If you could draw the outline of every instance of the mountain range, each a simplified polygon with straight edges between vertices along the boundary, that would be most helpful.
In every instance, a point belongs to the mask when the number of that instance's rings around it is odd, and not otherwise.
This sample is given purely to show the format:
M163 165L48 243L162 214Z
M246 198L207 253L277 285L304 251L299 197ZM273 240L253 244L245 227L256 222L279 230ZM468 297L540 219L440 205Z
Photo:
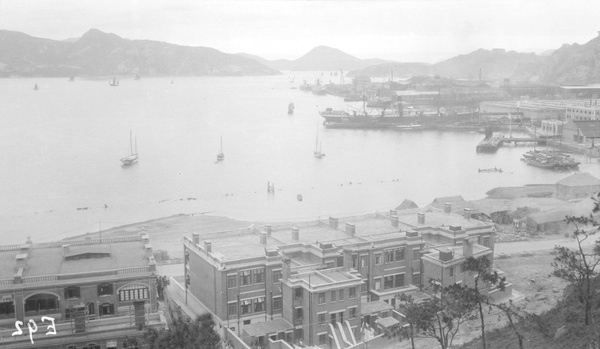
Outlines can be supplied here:
M0 30L0 76L105 76L135 74L146 75L266 75L281 74L280 70L329 71L342 70L352 77L357 75L407 77L421 75L436 75L461 79L505 80L552 84L579 84L600 82L600 36L584 44L564 45L558 49L546 51L540 55L497 49L488 50L480 49L467 54L456 56L435 64L414 62L404 63L376 58L370 59L360 59L334 48L323 46L316 47L298 59L292 60L281 59L269 60L247 53L230 54L206 47L190 47L149 40L130 40L92 28L82 36L61 41L34 37L19 32Z
M189 47L148 40L130 40L92 28L79 38L60 41L33 37L19 32L0 30L0 75L7 76L68 76L72 75L101 76L136 74L145 75L266 75L281 74L276 70L265 66L255 60L242 57L238 55L224 53L212 48L204 47Z

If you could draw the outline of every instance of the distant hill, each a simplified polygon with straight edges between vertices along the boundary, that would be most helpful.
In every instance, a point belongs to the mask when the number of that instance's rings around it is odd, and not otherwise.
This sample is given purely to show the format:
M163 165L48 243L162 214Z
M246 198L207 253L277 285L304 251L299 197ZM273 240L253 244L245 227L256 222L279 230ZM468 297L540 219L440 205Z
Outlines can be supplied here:
M575 84L600 83L600 36L598 36L583 45L575 44L570 45L566 44L555 51L549 56L541 72L542 77L542 81L560 84Z
M67 76L71 75L98 76L137 74L146 76L162 75L272 75L281 73L254 60L231 54L227 54L211 48L181 46L157 41L124 39L114 34L109 34L92 28L76 41L59 41L37 38L18 32L0 30L0 75L7 76Z
M490 80L501 81L507 78L513 81L528 81L535 82L539 80L539 75L546 58L537 55L533 53L521 53L514 51L506 51L503 49L496 49L488 50L480 49L465 55L460 55L436 64L432 65L432 73L445 77L450 77L462 79L478 79L481 69L481 78L484 80Z
M367 67L363 69L350 71L347 76L358 76L381 77L389 77L393 74L393 78L408 78L414 76L422 76L431 75L431 65L426 63L420 63L417 62L413 63L386 63Z
M360 69L370 66L386 63L391 63L391 61L376 58L374 59L360 59L337 49L325 46L317 46L301 57L295 60L290 60L282 59L269 61L259 57L247 54L239 54L245 57L251 57L260 62L274 69L281 70L310 71L318 71L322 70L331 71L336 71L341 69L345 71Z

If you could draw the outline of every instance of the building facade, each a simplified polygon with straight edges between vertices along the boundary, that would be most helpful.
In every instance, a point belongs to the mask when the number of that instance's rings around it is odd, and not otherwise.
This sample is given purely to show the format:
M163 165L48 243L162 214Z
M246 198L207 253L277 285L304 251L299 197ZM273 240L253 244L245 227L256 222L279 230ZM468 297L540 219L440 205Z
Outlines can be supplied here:
M0 348L42 348L99 349L122 348L125 337L139 333L139 328L146 326L164 327L165 321L157 311L155 263L148 235L79 240L51 243L33 243L28 240L24 245L4 246L0 249L0 326L10 330L0 330ZM13 335L19 321L22 325L22 335ZM37 332L32 331L33 324L39 327Z
M438 276L439 272L428 267L426 255L436 248L460 248L467 239L477 252L482 251L493 260L494 225L471 219L471 211L458 216L449 209L442 210L433 208L398 211L324 220L277 226L268 225L232 231L184 236L185 269L187 290L216 315L216 321L229 328L249 343L265 343L269 339L283 339L289 342L338 348L355 344L361 340L361 325L391 323L392 311L374 312L375 304L389 304L393 310L396 306L396 296L400 293L419 293L422 298L427 297L429 280ZM372 318L372 314L385 314L388 320ZM368 309L368 314L363 314L361 309Z

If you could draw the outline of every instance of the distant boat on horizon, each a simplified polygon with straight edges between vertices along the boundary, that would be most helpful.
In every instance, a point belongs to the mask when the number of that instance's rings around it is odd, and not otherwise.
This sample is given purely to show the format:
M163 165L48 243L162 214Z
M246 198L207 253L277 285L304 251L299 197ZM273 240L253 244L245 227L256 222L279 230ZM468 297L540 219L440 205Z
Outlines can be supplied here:
M290 114L290 115L294 113L295 108L294 103L289 103L288 108L288 114Z
M36 90L38 90L38 86L39 85L35 84L33 89Z
M133 141L132 132L130 129L130 155L121 159L120 161L122 162L122 166L129 166L137 162L138 161L137 144L137 140L136 138L135 145L135 151L134 153Z
M217 162L220 162L224 160L223 146L222 137L221 135L220 147L219 152L217 155Z
M119 86L119 81L115 78L114 77L112 81L113 82L109 81L109 85L113 87L115 87Z

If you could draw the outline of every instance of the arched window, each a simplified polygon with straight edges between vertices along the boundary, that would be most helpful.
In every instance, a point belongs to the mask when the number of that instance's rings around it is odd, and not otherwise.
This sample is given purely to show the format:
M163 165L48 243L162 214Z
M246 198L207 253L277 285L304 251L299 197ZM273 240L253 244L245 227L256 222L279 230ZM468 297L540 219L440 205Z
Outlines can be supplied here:
M51 294L45 293L43 294L37 294L30 297L26 299L25 306L25 312L31 312L39 314L44 313L59 311L59 305L58 296Z
M12 296L7 296L3 297L0 297L0 319L5 318L9 318L14 317L15 311L14 306L14 302Z
M132 301L136 300L149 299L149 290L146 285L136 284L131 284L133 285L128 285L124 287L119 290L119 301L123 302Z

